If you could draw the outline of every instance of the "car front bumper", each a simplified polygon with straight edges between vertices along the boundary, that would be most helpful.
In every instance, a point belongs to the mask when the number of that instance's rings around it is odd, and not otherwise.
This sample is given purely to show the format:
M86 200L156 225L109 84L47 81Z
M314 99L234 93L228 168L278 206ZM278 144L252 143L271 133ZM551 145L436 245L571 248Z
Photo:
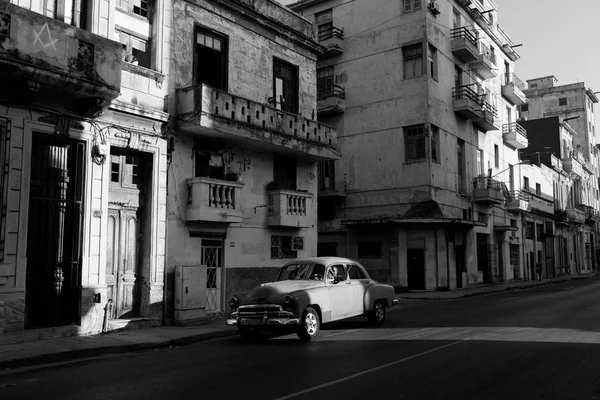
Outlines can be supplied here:
M394 300L393 298L392 306L394 306L399 304L399 300L395 298Z
M234 311L226 321L226 325L231 326L268 329L270 328L293 327L301 325L300 318L294 318L293 313L285 311L280 311L277 316L270 316L266 313L257 312L255 313L245 313L242 315Z

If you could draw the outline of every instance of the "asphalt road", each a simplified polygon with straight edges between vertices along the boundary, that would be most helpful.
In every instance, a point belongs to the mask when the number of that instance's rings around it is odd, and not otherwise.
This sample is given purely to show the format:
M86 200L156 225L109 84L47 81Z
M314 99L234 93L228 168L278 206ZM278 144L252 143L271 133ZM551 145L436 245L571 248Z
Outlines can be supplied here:
M259 343L246 343L239 337L203 342L192 345L67 364L51 368L0 375L0 400L57 399L127 399L312 399L600 399L600 278L591 278L528 290L446 301L402 301L397 309L388 313L388 319L382 327L370 328L363 317L324 327L317 341L302 344L292 335L278 337Z

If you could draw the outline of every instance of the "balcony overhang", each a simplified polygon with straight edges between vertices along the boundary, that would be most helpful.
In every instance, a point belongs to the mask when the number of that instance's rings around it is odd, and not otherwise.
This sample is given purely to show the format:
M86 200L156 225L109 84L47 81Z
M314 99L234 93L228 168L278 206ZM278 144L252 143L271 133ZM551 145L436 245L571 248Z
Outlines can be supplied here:
M580 177L583 177L583 168L579 161L571 157L567 157L569 158L562 158L563 168L566 173L571 173L576 175Z
M330 27L327 29L319 33L318 38L319 44L325 48L325 51L318 56L319 60L331 57L338 56L344 53L344 39L343 30L339 28L335 27Z
M188 222L215 222L222 223L243 222L243 211L241 207L241 190L244 186L243 183L200 177L188 179L186 182L189 189L189 199L185 214L185 220Z
M193 86L177 90L178 109L180 118L179 130L194 135L210 138L219 138L251 148L283 154L292 157L317 161L324 160L339 159L340 155L337 149L337 134L335 129L304 117L279 110L268 105L259 103L204 85Z
M521 105L527 102L527 98L523 91L513 82L509 82L501 86L501 94L514 105Z
M268 207L267 226L271 226L297 228L306 228L312 225L313 216L311 215L313 207L312 206L313 195L309 193L282 189L268 191L269 204Z
M466 37L462 37L451 38L451 49L454 54L464 62L467 63L472 62L477 60L479 55L479 50L476 42Z
M454 112L462 117L466 119L481 119L481 106L477 102L470 98L463 97L453 99L453 104Z
M511 123L503 125L503 140L509 145L516 149L522 149L528 147L528 140L527 136L526 131L520 124L516 123Z
M478 188L474 189L473 194L475 203L482 204L490 205L495 204L501 204L505 202L505 198L501 190L495 188L485 187L483 188Z
M1 16L8 33L0 46L0 83L4 86L0 96L0 101L30 105L84 117L95 117L108 107L113 99L119 96L121 82L122 48L120 43L105 38L7 2L0 0L0 8L8 11Z
M507 211L508 211L512 213L518 213L523 212L528 210L529 205L529 201L524 199L512 199L506 202L506 204Z
M486 80L488 79L492 79L498 76L496 70L495 62L485 53L479 54L477 59L470 64L472 69L481 77Z
M318 96L317 107L317 113L319 117L326 116L335 115L344 113L346 108L345 103L345 95L343 91L339 92L333 92L327 95Z
M500 129L499 125L495 122L495 117L493 111L483 109L480 114L481 117L473 120L473 124L479 128L479 130L483 131L484 133L488 131Z
M579 224L584 224L586 219L586 213L576 208L567 208L566 211L566 215L570 222L576 223Z

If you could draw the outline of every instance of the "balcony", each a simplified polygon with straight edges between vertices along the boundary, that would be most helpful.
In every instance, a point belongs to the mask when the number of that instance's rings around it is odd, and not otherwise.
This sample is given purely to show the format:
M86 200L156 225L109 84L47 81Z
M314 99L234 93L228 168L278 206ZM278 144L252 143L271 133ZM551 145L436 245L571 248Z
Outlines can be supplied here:
M338 85L334 85L323 90L319 90L317 94L317 112L319 117L340 114L345 112L345 92L344 88Z
M536 210L536 211L552 215L554 214L554 201L552 197L544 194L536 195L531 194L530 199L529 206L530 210Z
M342 29L330 26L318 32L318 42L327 49L325 51L318 59L322 59L340 55L344 53L344 35Z
M480 76L484 79L491 79L497 77L496 68L496 57L487 46L481 44L481 52L478 56L476 60L471 63L471 68Z
M43 108L62 111L84 117L94 117L107 108L112 100L119 95L121 83L122 47L119 43L12 4L4 0L0 0L0 9L7 11L0 14L0 82L3 88L0 95L0 101L37 105Z
M187 222L222 222L227 223L236 222L240 222L243 215L240 202L241 190L244 185L243 183L227 181L201 177L186 180L189 190L189 199L185 214L185 218Z
M464 62L467 63L472 62L477 60L480 54L478 46L478 39L475 32L469 30L465 27L451 29L451 49L454 54Z
M509 212L516 213L527 211L529 206L530 195L522 191L516 190L510 192L510 196L506 201L506 207Z
M592 207L587 205L581 204L576 207L580 210L585 213L585 223L588 224L594 225L599 220L600 214Z
M505 199L502 188L502 183L487 177L483 176L474 178L474 190L473 194L475 203L488 205L497 204L501 204L505 202Z
M473 120L473 124L480 130L484 132L484 133L491 130L498 130L500 126L496 124L495 119L497 116L497 111L496 107L492 105L488 102L484 100L480 100L481 108L480 117Z
M269 200L268 207L267 226L273 226L303 228L309 227L314 223L312 214L311 216L313 194L305 192L301 192L290 190L278 189L267 192Z
M177 90L177 108L180 119L179 126L180 131L199 136L226 139L247 147L286 154L293 157L315 160L340 159L336 149L337 139L336 130L311 119L279 110L271 106L253 101L204 85L198 85Z
M523 91L525 88L524 84L514 73L504 74L503 80L503 84L501 88L501 94L513 104L516 105L520 105L526 103L527 99Z
M528 146L527 131L519 124L515 122L511 123L502 125L503 140L509 145L516 149L520 149L527 148Z
M481 119L482 113L481 98L471 87L471 85L466 85L453 88L453 104L454 112L466 119Z
M572 222L580 224L584 224L586 220L586 212L583 210L576 207L568 206L566 209L566 214L569 221Z
M582 177L584 176L583 172L583 168L581 164L577 159L572 153L570 157L564 158L562 159L563 167L563 168L565 172L574 174L578 176L578 177Z

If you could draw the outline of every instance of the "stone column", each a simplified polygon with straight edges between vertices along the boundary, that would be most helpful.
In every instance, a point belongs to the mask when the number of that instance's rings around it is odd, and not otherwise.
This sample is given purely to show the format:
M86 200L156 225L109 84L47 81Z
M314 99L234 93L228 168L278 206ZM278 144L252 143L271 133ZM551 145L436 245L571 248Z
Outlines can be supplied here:
M449 289L448 274L449 274L448 267L448 250L446 234L446 229L440 228L435 230L435 234L437 260L437 289Z

